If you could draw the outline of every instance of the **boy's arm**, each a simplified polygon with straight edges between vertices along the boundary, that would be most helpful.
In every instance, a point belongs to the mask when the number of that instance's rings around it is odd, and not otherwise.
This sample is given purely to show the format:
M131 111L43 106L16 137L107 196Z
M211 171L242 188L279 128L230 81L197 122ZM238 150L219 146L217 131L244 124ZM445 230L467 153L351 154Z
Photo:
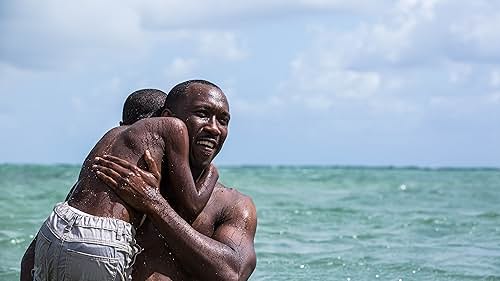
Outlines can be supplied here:
M35 246L36 242L36 237L35 237L27 249L22 259L21 264L20 281L29 281L33 280L32 271L34 267Z
M183 121L177 118L170 117L166 117L164 123L166 130L161 130L165 144L165 148L164 152L167 157L166 175L169 185L169 191L168 195L173 197L178 204L179 210L179 214L189 222L193 222L206 204L218 179L218 173L214 167L210 167L207 171L203 172L199 180L195 184L189 163L189 148L188 132L186 126Z

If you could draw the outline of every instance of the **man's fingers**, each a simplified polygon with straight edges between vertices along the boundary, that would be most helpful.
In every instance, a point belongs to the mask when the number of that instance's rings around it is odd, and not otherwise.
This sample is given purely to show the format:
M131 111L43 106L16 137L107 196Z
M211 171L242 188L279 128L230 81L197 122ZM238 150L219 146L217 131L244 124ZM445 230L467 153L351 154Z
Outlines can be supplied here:
M96 157L96 163L98 164L93 166L98 166L103 168L107 168L107 170L105 171L111 170L115 171L117 173L122 177L126 177L130 175L131 171L131 170L125 167L120 164L118 164L114 161L107 158Z
M101 179L105 184L114 189L117 189L118 185L116 181L112 178L108 176L102 172L100 171L96 171L96 173L99 179Z
M159 179L160 177L160 173L158 167L149 150L146 150L145 152L145 156L144 158L148 166L149 171L154 175L156 179Z

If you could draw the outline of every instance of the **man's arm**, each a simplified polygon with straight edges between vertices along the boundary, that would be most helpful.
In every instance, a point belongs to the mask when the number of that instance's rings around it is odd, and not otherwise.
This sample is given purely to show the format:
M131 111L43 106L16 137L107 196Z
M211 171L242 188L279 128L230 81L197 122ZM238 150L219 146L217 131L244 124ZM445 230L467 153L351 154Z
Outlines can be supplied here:
M29 281L33 280L32 271L34 267L35 246L36 242L36 237L35 237L27 249L22 259L21 264L20 281Z
M130 205L138 210L147 213L165 239L172 248L183 265L196 278L204 280L246 280L254 270L256 261L253 239L255 235L257 222L255 206L250 198L242 196L238 197L225 219L217 228L212 238L205 236L194 229L174 211L168 203L161 195L158 189L144 184L135 178L141 178L141 174L134 173L129 181L124 181L119 173L98 165L97 174L106 184L116 191L118 195Z
M234 208L230 210L226 219L216 230L212 238L202 235L179 217L162 196L154 196L145 208L146 212L181 262L196 279L209 280L247 280L254 269L256 264L256 259L254 247L254 239L257 223L255 206L250 198L242 197L235 203Z

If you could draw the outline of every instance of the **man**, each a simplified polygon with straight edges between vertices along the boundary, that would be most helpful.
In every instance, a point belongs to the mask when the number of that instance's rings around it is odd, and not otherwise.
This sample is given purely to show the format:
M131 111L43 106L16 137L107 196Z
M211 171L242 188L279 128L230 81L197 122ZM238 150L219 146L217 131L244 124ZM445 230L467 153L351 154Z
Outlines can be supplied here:
M216 185L207 204L191 225L174 212L179 207L176 198L165 199L155 187L159 183L150 180L151 176L133 164L112 157L98 161L97 169L99 177L115 190L124 201L147 215L149 219L139 230L137 236L138 242L145 250L137 259L134 269L133 280L247 280L255 268L256 262L254 239L257 221L255 206L250 198L233 189L227 188L220 184ZM221 117L230 111L225 95L221 90L213 84L200 81L188 81L175 86L168 95L167 99L175 99L174 105L170 110L172 115L184 121L188 129L188 134L191 141L190 166L195 179L206 168L220 150L227 135L227 125ZM213 144L215 152L200 149L195 142L198 136L211 135L207 140ZM161 190L168 188L168 184L162 179Z

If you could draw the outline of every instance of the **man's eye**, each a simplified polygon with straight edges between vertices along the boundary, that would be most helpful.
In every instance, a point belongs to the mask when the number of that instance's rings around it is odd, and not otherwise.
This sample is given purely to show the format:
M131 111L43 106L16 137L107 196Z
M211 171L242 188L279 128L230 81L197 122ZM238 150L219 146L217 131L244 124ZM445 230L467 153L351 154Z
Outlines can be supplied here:
M208 116L208 113L206 111L200 110L201 111L197 111L195 112L198 117L202 117L203 118Z
M221 118L220 120L219 118L219 123L222 125L227 126L229 122L229 119L227 118Z

